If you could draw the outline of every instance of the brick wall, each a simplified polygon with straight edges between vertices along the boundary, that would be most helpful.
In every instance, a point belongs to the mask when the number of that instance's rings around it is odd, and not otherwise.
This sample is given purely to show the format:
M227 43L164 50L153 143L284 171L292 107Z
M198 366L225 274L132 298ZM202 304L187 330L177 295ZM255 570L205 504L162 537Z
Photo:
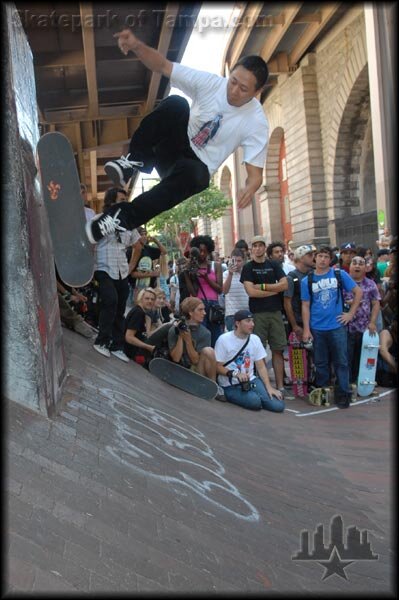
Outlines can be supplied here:
M370 149L365 142L370 125L370 110L364 16L361 8L354 8L346 19L332 30L314 52L306 55L295 72L288 76L281 76L275 89L269 96L264 106L270 127L270 141L265 169L266 179L266 191L260 197L263 228L273 239L281 236L281 218L279 206L278 158L279 145L283 134L285 141L290 204L294 246L309 241L317 243L336 240L336 222L353 214L361 214L363 202L361 195L364 189L364 164L370 165ZM373 183L367 177L368 209L373 203Z

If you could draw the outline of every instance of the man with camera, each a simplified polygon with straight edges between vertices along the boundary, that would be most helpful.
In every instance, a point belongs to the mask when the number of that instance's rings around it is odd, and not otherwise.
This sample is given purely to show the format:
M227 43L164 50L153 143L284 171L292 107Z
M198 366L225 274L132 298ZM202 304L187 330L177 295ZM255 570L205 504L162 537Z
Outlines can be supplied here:
M226 400L230 402L251 410L265 409L274 412L283 412L285 407L281 392L271 385L265 361L266 351L259 337L253 333L254 327L254 321L252 313L248 310L238 310L234 316L234 330L222 334L216 342L215 351L219 384L223 389ZM257 375L253 372L255 366Z
M191 369L215 381L216 379L216 363L215 352L211 345L211 335L209 331L202 323L205 313L205 307L203 302L198 298L191 297L185 299L180 305L180 309L182 316L176 323L175 327L171 327L168 334L168 343L171 359L175 362L189 369Z

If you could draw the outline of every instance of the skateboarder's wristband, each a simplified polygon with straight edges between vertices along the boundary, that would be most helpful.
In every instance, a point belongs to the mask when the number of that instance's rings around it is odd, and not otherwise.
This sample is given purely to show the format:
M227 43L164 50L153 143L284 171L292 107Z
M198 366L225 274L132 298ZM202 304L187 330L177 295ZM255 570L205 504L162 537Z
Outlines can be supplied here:
M260 283L260 287L261 291L266 291L266 284L262 283L261 285Z

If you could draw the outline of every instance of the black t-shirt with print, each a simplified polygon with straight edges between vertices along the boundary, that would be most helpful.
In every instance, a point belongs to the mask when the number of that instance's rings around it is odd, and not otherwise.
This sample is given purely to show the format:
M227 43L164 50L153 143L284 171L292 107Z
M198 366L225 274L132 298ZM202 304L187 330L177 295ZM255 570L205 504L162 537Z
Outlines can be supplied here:
M271 284L277 283L280 279L286 276L281 266L277 261L271 260L266 260L262 263L256 262L252 260L244 265L240 279L241 283L249 281L255 284L260 284L264 283ZM254 313L282 310L282 306L281 293L263 298L249 298L249 310Z

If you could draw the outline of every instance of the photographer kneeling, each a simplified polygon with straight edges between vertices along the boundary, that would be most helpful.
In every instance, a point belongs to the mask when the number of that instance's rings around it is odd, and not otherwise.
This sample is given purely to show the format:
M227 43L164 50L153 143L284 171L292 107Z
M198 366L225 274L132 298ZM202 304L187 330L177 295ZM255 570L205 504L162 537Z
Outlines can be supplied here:
M202 323L205 313L205 308L203 302L197 298L191 297L185 299L180 305L180 309L182 316L177 322L175 326L170 328L168 335L168 342L171 360L189 369L191 369L215 381L216 379L216 362L214 349L211 346L211 335L209 331Z
M234 330L222 334L216 342L215 351L220 385L223 389L226 400L230 402L251 410L260 410L261 408L275 412L284 412L285 405L280 391L272 387L265 362L266 352L259 337L253 333L254 325L253 315L247 310L238 310L234 316ZM254 365L258 375L254 374Z

